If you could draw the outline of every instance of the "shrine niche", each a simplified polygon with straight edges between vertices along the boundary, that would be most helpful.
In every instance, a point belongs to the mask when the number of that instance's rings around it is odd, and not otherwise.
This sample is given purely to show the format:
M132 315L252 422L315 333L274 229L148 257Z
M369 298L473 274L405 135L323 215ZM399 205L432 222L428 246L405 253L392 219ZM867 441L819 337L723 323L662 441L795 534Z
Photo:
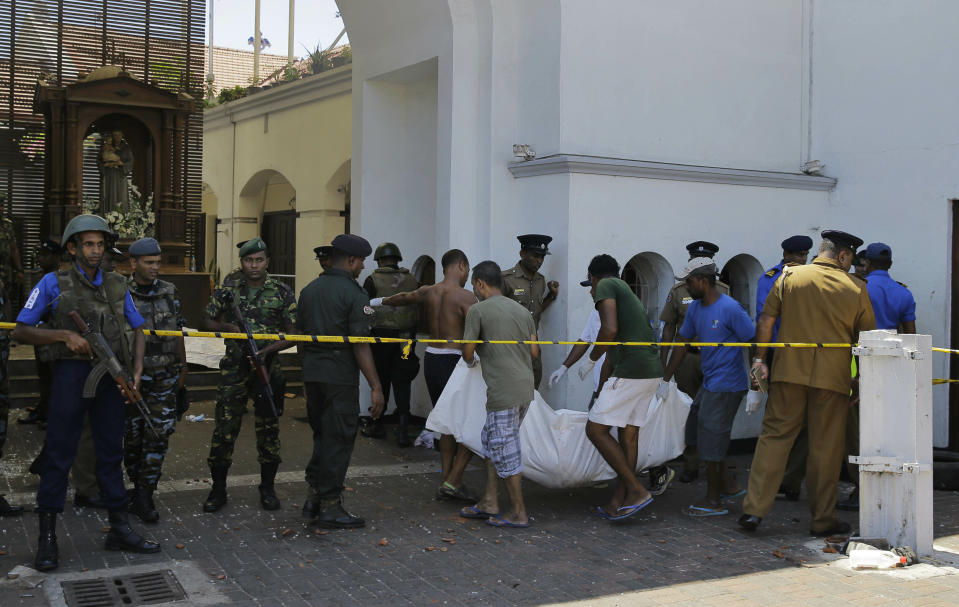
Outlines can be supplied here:
M146 235L154 236L161 243L164 267L188 270L187 220L184 196L186 168L183 155L189 114L195 110L195 100L186 93L174 93L137 80L117 66L103 66L71 85L61 86L44 82L38 82L35 98L35 110L44 115L45 153L44 211L41 221L41 234L59 237L68 220L80 213L93 212L105 216L125 242Z

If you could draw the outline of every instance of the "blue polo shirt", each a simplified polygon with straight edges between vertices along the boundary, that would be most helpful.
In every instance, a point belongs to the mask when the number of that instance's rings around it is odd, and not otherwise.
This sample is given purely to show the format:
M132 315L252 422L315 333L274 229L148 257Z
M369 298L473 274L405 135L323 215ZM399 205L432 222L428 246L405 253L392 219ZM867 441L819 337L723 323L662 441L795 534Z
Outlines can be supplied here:
M760 317L766 300L776 281L782 273L785 262L781 261L780 263L771 268L760 277L757 286L756 311L756 322L758 323ZM772 337L773 342L777 341L778 332L780 321L778 317L774 326Z
M57 308L60 291L58 280L55 271L43 276L31 292L24 306L17 316L17 322L32 326L36 326ZM124 316L132 328L136 329L144 325L144 320L137 310L128 291L124 303ZM103 280L102 271L98 268L95 276L91 281L94 286L100 286ZM77 269L89 278L88 274L77 265Z
M708 342L743 342L752 339L755 334L755 328L748 314L736 300L722 293L718 300L711 305L705 307L700 300L694 300L688 308L680 334L685 340ZM731 347L703 347L701 357L705 388L712 392L734 392L748 389L746 365L741 348Z
M867 276L867 290L873 307L877 329L887 329L896 330L900 323L916 320L915 309L915 302L912 294L906 287L893 280L885 270L873 270Z

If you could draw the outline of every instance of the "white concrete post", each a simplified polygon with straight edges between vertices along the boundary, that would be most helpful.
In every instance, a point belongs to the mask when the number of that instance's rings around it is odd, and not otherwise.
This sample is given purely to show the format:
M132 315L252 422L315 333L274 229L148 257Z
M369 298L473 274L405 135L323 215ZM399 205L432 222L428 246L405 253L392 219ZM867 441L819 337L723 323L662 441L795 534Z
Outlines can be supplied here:
M860 387L860 455L849 459L860 466L860 535L866 538L884 538L893 546L910 546L920 555L931 555L933 542L932 367L931 335L898 335L890 331L877 330L861 333L858 347L853 350L859 357Z

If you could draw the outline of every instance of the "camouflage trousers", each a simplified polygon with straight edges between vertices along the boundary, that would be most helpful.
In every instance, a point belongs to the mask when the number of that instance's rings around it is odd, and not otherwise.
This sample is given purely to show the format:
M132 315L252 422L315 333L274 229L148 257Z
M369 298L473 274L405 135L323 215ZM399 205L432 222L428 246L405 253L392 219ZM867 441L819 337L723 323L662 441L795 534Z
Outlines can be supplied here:
M208 462L210 469L231 466L235 442L241 430L242 417L246 413L248 400L254 399L254 424L259 464L280 463L279 420L272 415L255 373L245 361L238 363L224 359L221 367L215 412L215 426L212 437ZM280 365L275 357L267 363L274 394L274 402L281 415L285 386Z
M156 489L161 473L163 462L168 450L169 436L175 431L177 396L176 386L178 375L164 370L155 370L145 369L141 391L150 413L150 420L160 437L155 437L135 407L130 404L127 408L127 420L124 441L124 463L129 479L134 485L152 489Z

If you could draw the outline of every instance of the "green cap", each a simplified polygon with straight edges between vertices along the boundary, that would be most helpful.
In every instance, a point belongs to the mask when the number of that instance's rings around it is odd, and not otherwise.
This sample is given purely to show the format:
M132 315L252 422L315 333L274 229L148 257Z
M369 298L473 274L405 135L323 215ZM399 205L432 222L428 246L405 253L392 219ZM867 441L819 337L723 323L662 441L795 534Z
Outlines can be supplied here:
M239 257L241 258L262 251L267 251L268 247L261 237L256 237L245 242L239 250Z

